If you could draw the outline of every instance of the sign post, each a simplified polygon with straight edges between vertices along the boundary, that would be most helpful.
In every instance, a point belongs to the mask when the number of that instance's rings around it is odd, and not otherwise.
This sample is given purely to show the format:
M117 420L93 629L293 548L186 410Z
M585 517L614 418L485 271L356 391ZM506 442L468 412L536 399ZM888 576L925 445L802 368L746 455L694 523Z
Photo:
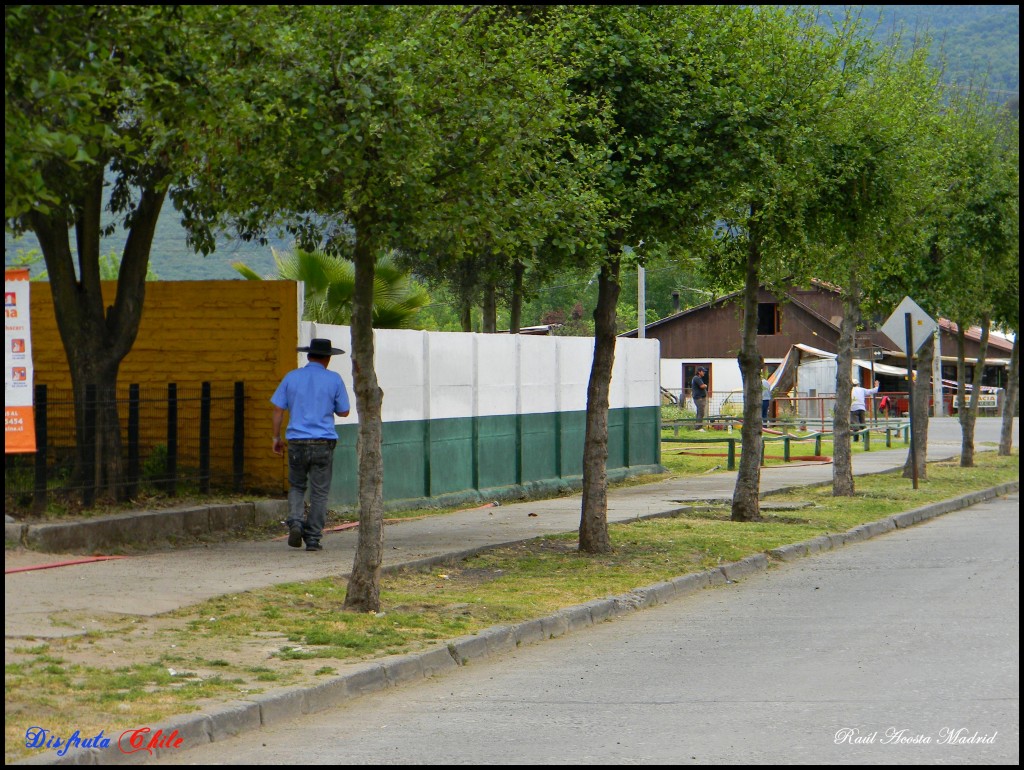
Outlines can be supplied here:
M892 340L901 346L907 357L907 372L910 431L910 455L912 459L912 472L913 488L918 490L918 472L915 435L913 357L914 353L938 329L938 324L909 297L905 298L882 326L881 330ZM902 338L906 342L898 342Z
M918 476L914 414L914 389L913 366L913 353L916 349L912 347L912 316L910 312L904 312L908 368L908 404L910 424L910 453L912 460L912 482L914 490L918 489Z

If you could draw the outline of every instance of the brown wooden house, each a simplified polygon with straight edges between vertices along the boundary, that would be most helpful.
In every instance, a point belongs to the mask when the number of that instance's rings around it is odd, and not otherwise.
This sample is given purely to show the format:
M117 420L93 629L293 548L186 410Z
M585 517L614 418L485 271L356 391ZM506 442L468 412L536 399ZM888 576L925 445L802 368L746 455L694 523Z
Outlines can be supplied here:
M783 359L793 344L804 342L835 353L838 339L838 325L842 315L842 302L837 292L815 285L808 289L792 288L780 296L761 286L758 293L758 347L765 359ZM735 358L741 346L742 292L735 292L646 325L645 336L661 341L662 358L687 358L696 355L714 358ZM635 338L638 333L634 330L622 335Z
M707 369L712 390L720 393L743 390L736 358L741 344L743 292L736 292L663 318L645 327L645 336L661 341L662 388L679 396L688 396L688 385L699 364ZM838 290L825 282L814 280L809 287L792 287L778 294L761 286L758 293L758 347L770 372L785 359L792 346L801 344L832 353L838 352L839 328L844 311L843 300ZM869 329L856 334L855 356L906 369L906 358L899 346L878 329ZM989 340L984 385L1005 388L1011 343L994 335ZM955 324L939 318L942 379L955 381L957 348ZM974 329L967 333L965 352L970 377L979 352L980 330ZM637 329L621 336L637 337ZM897 389L896 381L882 384Z

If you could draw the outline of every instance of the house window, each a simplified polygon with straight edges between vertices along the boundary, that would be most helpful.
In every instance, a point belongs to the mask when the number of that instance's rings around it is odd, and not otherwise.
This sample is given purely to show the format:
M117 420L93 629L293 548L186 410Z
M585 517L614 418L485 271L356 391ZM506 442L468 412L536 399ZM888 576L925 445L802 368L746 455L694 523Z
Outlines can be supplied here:
M757 335L776 335L781 333L781 310L778 303L758 303L758 324Z

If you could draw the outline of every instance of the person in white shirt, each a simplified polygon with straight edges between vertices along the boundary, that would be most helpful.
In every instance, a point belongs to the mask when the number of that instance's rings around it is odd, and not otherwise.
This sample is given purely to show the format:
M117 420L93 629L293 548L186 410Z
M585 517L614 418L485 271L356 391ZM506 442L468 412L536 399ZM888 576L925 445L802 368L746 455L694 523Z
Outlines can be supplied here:
M762 392L762 426L768 425L768 418L772 395L772 387L767 375L763 375L761 380Z
M865 388L859 385L855 385L852 389L850 424L851 433L866 427L866 401L867 397L872 396L878 392L880 383L876 380L873 388ZM855 432L852 439L856 443L859 439L859 435Z

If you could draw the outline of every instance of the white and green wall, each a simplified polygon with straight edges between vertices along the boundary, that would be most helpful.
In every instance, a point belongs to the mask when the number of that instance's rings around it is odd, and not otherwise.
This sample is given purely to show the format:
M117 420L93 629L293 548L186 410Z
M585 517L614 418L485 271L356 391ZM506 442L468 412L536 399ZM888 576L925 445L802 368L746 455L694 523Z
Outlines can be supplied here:
M385 505L392 509L420 504L456 505L476 501L521 497L524 492L577 489L581 483L587 390L593 351L593 338L387 330L375 330L376 372L383 394L382 413ZM657 339L617 339L610 395L608 478L660 471L660 347ZM356 446L358 411L352 386L350 327L302 322L299 333L301 346L314 337L327 337L349 353L331 359L331 369L341 373L352 399L352 411L348 418L336 418L339 443L335 456L330 502L333 507L353 507L357 498L357 465ZM305 364L305 354L298 354L300 366Z

